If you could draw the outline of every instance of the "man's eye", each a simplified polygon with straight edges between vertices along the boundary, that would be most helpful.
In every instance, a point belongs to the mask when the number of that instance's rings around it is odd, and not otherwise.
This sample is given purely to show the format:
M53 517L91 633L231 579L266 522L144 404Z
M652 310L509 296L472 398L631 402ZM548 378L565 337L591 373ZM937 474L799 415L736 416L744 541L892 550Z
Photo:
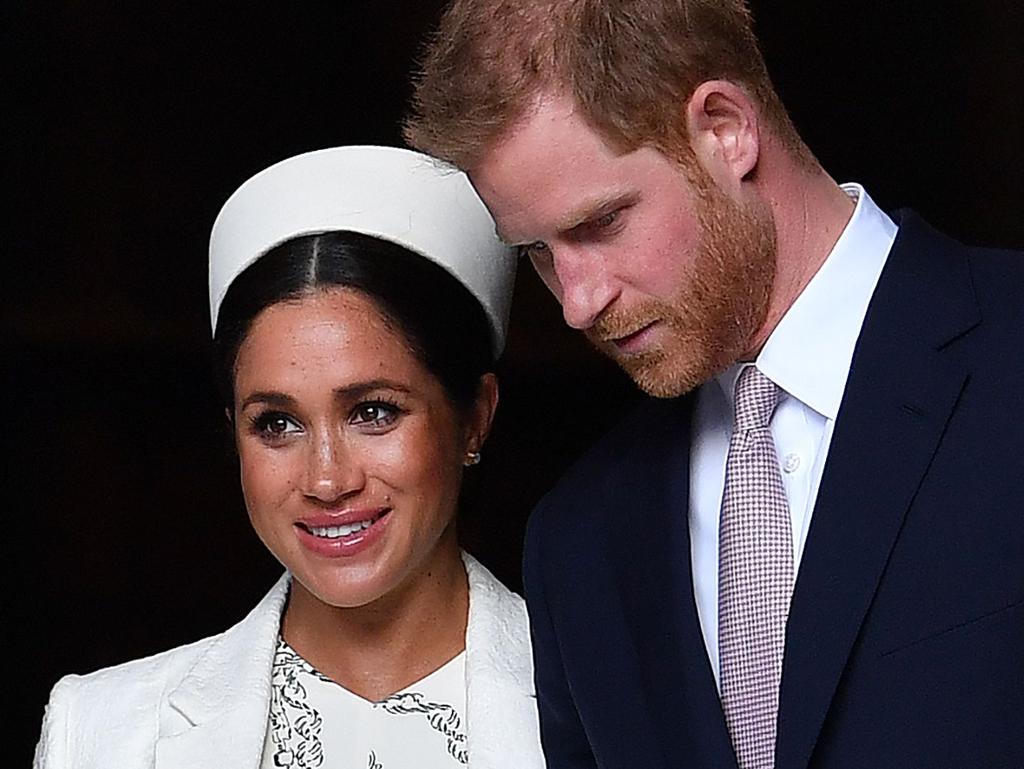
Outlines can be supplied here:
M598 228L605 228L614 224L617 220L619 212L620 211L617 210L606 213L594 220L593 225Z
M546 243L540 241L539 241L519 247L519 254L520 258L527 258L536 264L539 260L541 262L550 259L550 250Z
M387 427L394 423L400 415L400 410L396 405L378 401L360 403L353 410L350 422L353 424L374 427Z

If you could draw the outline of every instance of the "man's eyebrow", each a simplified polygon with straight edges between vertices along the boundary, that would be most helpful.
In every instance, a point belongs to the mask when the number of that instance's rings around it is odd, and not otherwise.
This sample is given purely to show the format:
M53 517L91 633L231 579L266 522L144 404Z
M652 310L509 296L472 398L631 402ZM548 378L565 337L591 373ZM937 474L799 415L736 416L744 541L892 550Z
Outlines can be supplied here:
M637 200L638 194L634 191L619 191L595 196L584 200L556 222L556 233L567 233L592 220L623 206L632 204ZM526 242L518 242L514 239L509 237L498 228L496 232L498 236L504 243L513 247L520 247L530 244Z
M569 232L583 224L621 207L635 202L638 196L634 191L619 191L589 198L579 205L557 223L559 233Z

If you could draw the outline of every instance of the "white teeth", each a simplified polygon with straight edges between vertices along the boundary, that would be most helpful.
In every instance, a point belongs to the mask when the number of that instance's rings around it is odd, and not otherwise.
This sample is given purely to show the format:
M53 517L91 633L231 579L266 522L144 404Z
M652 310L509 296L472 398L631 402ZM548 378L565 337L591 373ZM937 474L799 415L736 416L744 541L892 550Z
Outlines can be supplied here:
M363 530L372 525L372 520L365 520L350 524L346 524L337 526L321 527L309 527L309 531L315 536L325 538L336 538L346 536Z

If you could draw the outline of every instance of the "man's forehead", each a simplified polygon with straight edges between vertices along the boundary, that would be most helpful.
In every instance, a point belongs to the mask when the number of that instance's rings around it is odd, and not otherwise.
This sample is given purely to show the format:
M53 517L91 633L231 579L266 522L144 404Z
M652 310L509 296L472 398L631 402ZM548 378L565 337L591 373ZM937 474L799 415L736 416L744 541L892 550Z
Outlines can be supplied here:
M613 149L577 114L574 106L564 100L550 98L538 105L530 115L493 144L468 173L470 180L496 220L499 237L507 243L520 243L535 237L534 229L541 220L545 230L572 228L613 199L624 194L623 184L612 171L621 153Z
M592 151L602 151L610 155L616 154L610 145L593 129L571 97L555 94L543 94L537 96L522 114L491 141L479 158L468 171L471 176L490 173L495 166L513 166L520 163L525 163L544 153L559 154L570 148L565 146L568 141L575 148L585 148Z

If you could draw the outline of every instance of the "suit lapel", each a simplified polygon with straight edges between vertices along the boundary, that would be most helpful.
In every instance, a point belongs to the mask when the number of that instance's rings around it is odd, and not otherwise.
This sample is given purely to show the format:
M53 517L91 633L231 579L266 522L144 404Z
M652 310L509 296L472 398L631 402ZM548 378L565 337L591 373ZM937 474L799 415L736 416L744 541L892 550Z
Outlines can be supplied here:
M155 750L155 769L182 769L202 766L235 767L239 769L257 769L261 760L270 700L271 671L281 617L287 596L289 582L287 573L247 617L218 638L162 703L160 717L160 733Z
M626 555L618 557L623 606L634 642L651 719L659 735L666 766L711 767L718 769L736 765L699 623L693 591L687 511L689 492L689 430L693 398L652 403L648 420L636 434L642 439L635 445L622 447L633 458L626 469L630 477L620 486L629 497L615 503L630 516L625 530L632 541Z
M951 341L966 334L979 320L965 255L911 215L904 220L868 311L853 360L789 613L775 764L780 769L802 769L808 765L830 704L905 517L933 457L968 375L943 350Z

